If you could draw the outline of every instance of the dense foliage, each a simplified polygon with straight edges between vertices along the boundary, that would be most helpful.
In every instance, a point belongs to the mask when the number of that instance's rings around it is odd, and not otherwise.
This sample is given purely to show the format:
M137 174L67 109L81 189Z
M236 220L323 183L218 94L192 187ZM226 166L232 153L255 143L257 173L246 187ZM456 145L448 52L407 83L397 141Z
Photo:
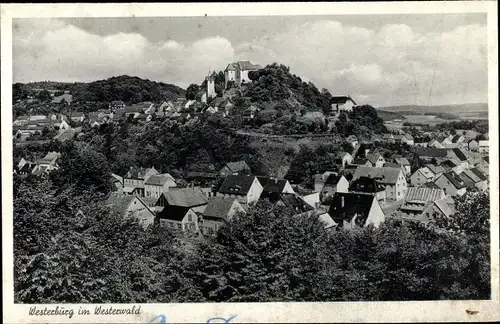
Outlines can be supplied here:
M247 85L244 95L249 97L253 102L262 102L281 101L286 100L298 109L304 108L308 110L312 110L329 112L331 109L331 96L326 89L322 91L318 90L315 85L310 82L305 82L299 77L291 73L289 67L274 63L260 70L253 72L250 78L254 80Z
M57 193L50 181L30 177L15 179L14 200L15 301L23 303L49 303L53 302L96 303L235 301L315 301L489 299L489 196L485 194L467 194L458 205L458 214L448 223L427 226L388 219L379 229L367 228L351 231L327 232L315 216L295 215L292 209L274 206L264 201L245 215L237 215L223 227L215 238L185 240L176 236L167 229L154 226L144 229L131 219L124 219L102 206L103 196L86 192L73 192L72 187ZM470 222L471 212L475 212L476 221Z

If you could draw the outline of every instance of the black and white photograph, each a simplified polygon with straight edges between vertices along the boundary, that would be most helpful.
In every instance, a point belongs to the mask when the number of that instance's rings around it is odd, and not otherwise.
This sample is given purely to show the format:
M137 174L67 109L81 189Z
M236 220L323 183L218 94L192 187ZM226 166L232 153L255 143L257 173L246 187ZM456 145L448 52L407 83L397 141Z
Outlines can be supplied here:
M391 14L366 14L358 14L173 16L12 18L12 93L10 130L1 132L12 137L12 164L1 163L12 175L13 304L118 304L417 301L491 300L498 285L498 275L492 277L492 217L498 233L498 210L492 215L490 189L497 177L498 155L490 165L492 126L490 93L488 57L488 16L486 12Z

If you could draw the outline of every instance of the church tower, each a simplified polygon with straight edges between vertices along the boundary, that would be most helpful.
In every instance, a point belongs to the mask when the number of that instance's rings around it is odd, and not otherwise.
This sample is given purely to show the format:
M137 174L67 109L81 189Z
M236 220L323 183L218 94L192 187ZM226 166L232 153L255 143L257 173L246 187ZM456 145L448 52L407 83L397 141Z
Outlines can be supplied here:
M215 73L212 72L211 74L209 71L209 74L206 79L207 80L207 84L206 95L207 99L213 98L217 96L215 89Z

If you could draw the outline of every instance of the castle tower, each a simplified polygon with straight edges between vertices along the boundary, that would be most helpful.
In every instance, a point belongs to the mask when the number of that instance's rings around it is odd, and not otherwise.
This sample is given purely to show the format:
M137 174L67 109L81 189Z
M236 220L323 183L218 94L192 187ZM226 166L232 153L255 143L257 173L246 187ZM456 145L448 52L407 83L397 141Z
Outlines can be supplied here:
M215 89L215 73L209 73L206 80L207 80L207 84L206 95L207 99L213 98L217 96Z

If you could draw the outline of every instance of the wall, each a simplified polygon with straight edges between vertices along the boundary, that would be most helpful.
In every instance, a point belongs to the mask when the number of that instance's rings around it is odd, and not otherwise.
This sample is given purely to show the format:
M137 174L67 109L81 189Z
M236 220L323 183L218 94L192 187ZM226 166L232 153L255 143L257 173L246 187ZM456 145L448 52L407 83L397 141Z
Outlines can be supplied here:
M396 200L398 200L398 201L405 198L407 190L407 182L405 177L401 171L398 178L398 182L396 184Z
M367 219L365 223L365 227L371 224L376 227L379 227L380 224L385 221L385 215L380 205L376 199L374 199Z
M252 204L257 202L263 190L263 186L260 183L256 177L255 177L253 181L253 183L247 195L246 203L248 204Z
M195 233L199 232L198 218L197 214L192 210L194 209L189 209L182 221L182 228L183 232L186 232Z

